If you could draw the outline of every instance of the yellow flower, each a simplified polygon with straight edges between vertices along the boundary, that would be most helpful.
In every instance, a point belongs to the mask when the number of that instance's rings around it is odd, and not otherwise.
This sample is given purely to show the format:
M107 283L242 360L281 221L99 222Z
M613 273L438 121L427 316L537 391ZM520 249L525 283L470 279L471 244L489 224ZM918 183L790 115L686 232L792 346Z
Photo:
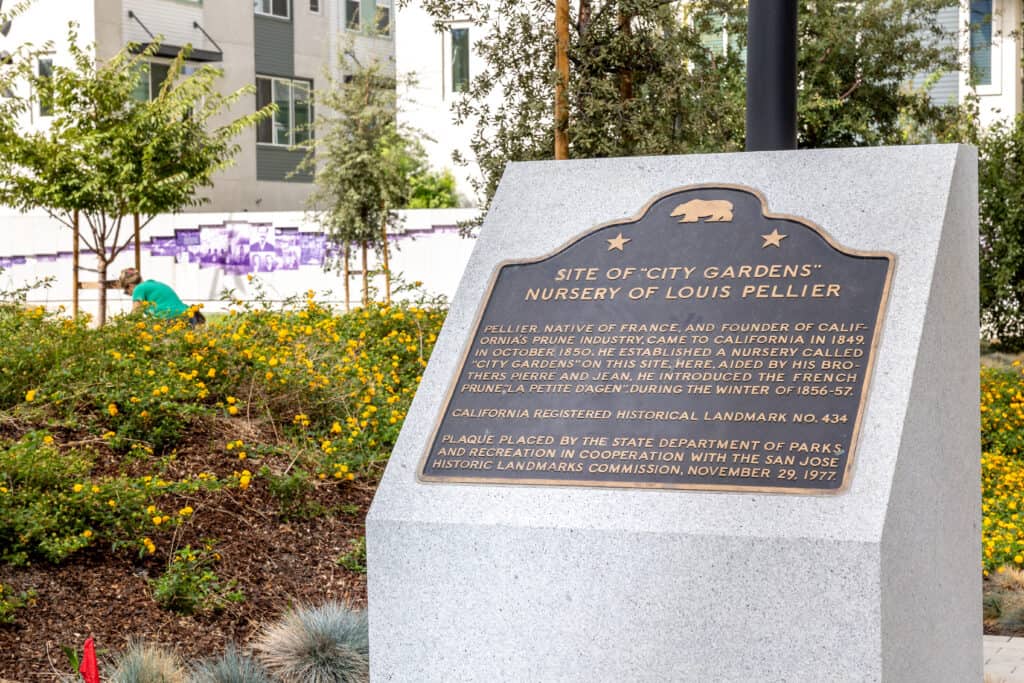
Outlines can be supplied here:
M156 548L154 542L149 538L147 537L142 540L142 542L145 547L148 554L153 554Z
M84 487L82 484L78 483L73 486L73 492L78 493L82 491Z
M25 399L26 402L32 402L34 399L36 394L36 390L33 389L26 392Z
M52 436L48 435L45 435L43 439L44 444L51 445L55 442Z
M212 378L216 376L217 372L215 368L211 368L207 373L207 377Z
M154 525L158 526L163 522L163 518L161 516L157 515L152 517L152 521Z
M114 403L110 403L107 407L108 413L112 416L116 416L118 413L118 406Z
M117 504L115 500L111 499L110 498L107 502L108 506L112 507L110 508L116 507Z
M99 487L95 485L94 484L91 488L91 492L94 493L99 493L100 491Z
M194 511L191 506L186 506L178 511L179 516L184 517L191 515Z
M87 530L83 531L81 535L85 538L89 538L93 535L92 531L87 529Z
M230 405L227 409L228 413L231 415L237 415L239 411L237 406L233 405Z
M153 515L156 513L157 509L155 505L150 505L146 508L146 512L151 515Z

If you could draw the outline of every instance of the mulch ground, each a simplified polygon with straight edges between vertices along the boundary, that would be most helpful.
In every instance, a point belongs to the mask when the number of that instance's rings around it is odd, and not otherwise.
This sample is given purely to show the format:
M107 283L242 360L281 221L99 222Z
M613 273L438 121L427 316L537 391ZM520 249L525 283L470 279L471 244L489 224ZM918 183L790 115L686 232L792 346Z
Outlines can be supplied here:
M52 681L72 670L60 646L68 646L80 652L85 638L94 636L100 656L122 650L130 638L161 644L192 661L220 654L229 641L243 645L292 605L339 600L363 609L366 603L366 575L344 568L337 561L364 532L364 520L375 488L366 482L320 483L312 499L319 512L314 516L300 514L283 517L260 479L256 477L248 491L235 490L214 500L188 500L197 512L174 536L157 540L158 547L179 547L208 538L218 539L216 547L222 558L215 571L224 580L235 580L246 598L215 614L183 615L160 608L153 600L149 580L163 573L169 552L141 559L129 552L110 553L108 548L93 548L72 557L66 564L55 566L39 563L23 568L0 566L0 581L21 590L32 588L39 594L34 605L20 610L15 625L0 625L0 678L23 682Z

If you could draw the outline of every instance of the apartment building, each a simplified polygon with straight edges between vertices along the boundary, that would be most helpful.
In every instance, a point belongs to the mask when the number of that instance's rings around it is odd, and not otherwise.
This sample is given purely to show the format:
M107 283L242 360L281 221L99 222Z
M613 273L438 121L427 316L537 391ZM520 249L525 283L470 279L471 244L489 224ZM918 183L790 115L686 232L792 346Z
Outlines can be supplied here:
M469 142L474 131L472 125L459 125L454 122L450 107L468 88L469 81L487 67L475 49L475 42L487 33L488 27L467 16L459 18L438 31L418 0L413 0L397 8L396 25L402 36L396 47L396 62L399 75L415 73L418 87L409 93L399 113L410 123L422 129L429 138L425 144L432 167L453 169L461 193L469 194L470 180L479 175L476 167L455 167L451 152L456 151L471 159ZM988 125L1000 118L1011 117L1022 111L1021 30L1023 0L952 0L949 7L939 12L937 20L956 41L962 58L963 67L959 72L942 74L931 84L931 96L938 102L963 101L972 93L977 95L982 123ZM731 39L724 31L707 35L704 41L709 50L725 50Z
M68 22L76 22L81 46L94 45L97 59L108 58L129 43L143 47L159 39L160 47L139 83L136 96L144 99L157 91L167 74L167 66L183 46L191 46L187 70L208 63L224 71L219 86L226 93L251 85L256 92L242 99L228 115L237 116L274 101L279 107L273 119L241 134L235 164L217 175L214 186L205 193L211 201L200 210L218 212L301 210L310 190L312 173L295 173L303 153L291 148L309 135L308 124L315 116L309 94L324 83L328 68L336 71L338 47L350 40L360 60L377 60L393 71L394 55L393 0L73 0L35 0L30 9L12 22L5 36L0 35L0 52L26 42L39 45L52 40L54 51L40 58L36 67L41 74L67 60L66 39ZM46 126L51 113L45 103L36 102L26 127Z

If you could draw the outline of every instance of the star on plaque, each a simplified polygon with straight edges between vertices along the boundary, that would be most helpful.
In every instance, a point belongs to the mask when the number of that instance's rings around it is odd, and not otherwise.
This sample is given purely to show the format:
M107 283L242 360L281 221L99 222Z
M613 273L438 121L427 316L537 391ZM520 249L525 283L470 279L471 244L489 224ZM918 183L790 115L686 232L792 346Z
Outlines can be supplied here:
M621 232L615 238L607 239L609 244L608 251L615 250L624 251L624 245L632 240L629 238L624 238Z
M763 249L769 246L773 246L780 248L782 239L784 239L789 235L779 234L777 227L772 233L760 235L764 240Z

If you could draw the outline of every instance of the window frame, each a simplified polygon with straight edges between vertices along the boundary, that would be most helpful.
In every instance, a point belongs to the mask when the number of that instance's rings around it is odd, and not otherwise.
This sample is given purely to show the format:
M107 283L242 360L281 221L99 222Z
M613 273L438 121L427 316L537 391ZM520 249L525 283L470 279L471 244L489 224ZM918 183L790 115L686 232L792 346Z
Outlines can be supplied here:
M269 120L271 141L260 140L260 123L256 127L257 145L267 147L281 149L290 149L313 138L315 131L312 127L314 120L314 111L312 99L313 87L313 79L298 77L282 77L257 74L256 79L256 105L257 109L270 103L276 103L275 96L275 83L286 83L289 91L289 106L287 114L288 128L288 143L277 142L276 117L272 116ZM300 85L306 89L307 117L310 129L299 133L305 135L304 139L296 141L297 128L295 115L296 109L295 84ZM270 102L261 104L259 98L259 80L269 81L270 87Z
M274 4L275 0L254 0L254 13L257 15L281 20L290 21L292 17L292 0L284 0L285 6L285 14L281 15L274 12ZM269 11L263 11L261 7L265 1L269 7Z
M445 77L446 85L452 96L465 95L472 86L471 58L472 54L470 30L471 25L462 23L458 25L450 25L446 36L447 40L446 61L450 71ZM455 81L455 31L465 31L466 39L466 72L465 89L457 89Z
M998 37L1002 35L1001 6L1000 0L991 0L991 12L989 16L990 41L989 46L989 67L991 78L989 84L977 84L973 86L978 95L986 96L991 95L1001 95L1002 71L1002 52ZM965 39L967 48L965 81L968 86L972 86L972 78L974 70L974 54L971 44L974 23L972 17L974 0L964 0L963 8L966 12L967 20L967 29Z
M361 32L363 27L362 14L362 4L361 0L341 0L342 4L342 16L343 26L346 31ZM357 10L356 19L354 24L349 15L350 4L354 4Z
M52 80L54 64L54 53L46 53L37 57L36 64L36 76L41 79L44 78L42 70L42 66L45 61L49 64L49 73L46 77ZM37 108L40 119L51 118L55 115L55 111L53 99L51 94L44 112L44 103L42 93L37 93Z
M374 21L376 33L376 37L388 38L392 38L393 34L394 12L394 4L393 0L375 0L376 11ZM388 12L388 21L384 31L381 29L380 18L380 7L385 7Z

